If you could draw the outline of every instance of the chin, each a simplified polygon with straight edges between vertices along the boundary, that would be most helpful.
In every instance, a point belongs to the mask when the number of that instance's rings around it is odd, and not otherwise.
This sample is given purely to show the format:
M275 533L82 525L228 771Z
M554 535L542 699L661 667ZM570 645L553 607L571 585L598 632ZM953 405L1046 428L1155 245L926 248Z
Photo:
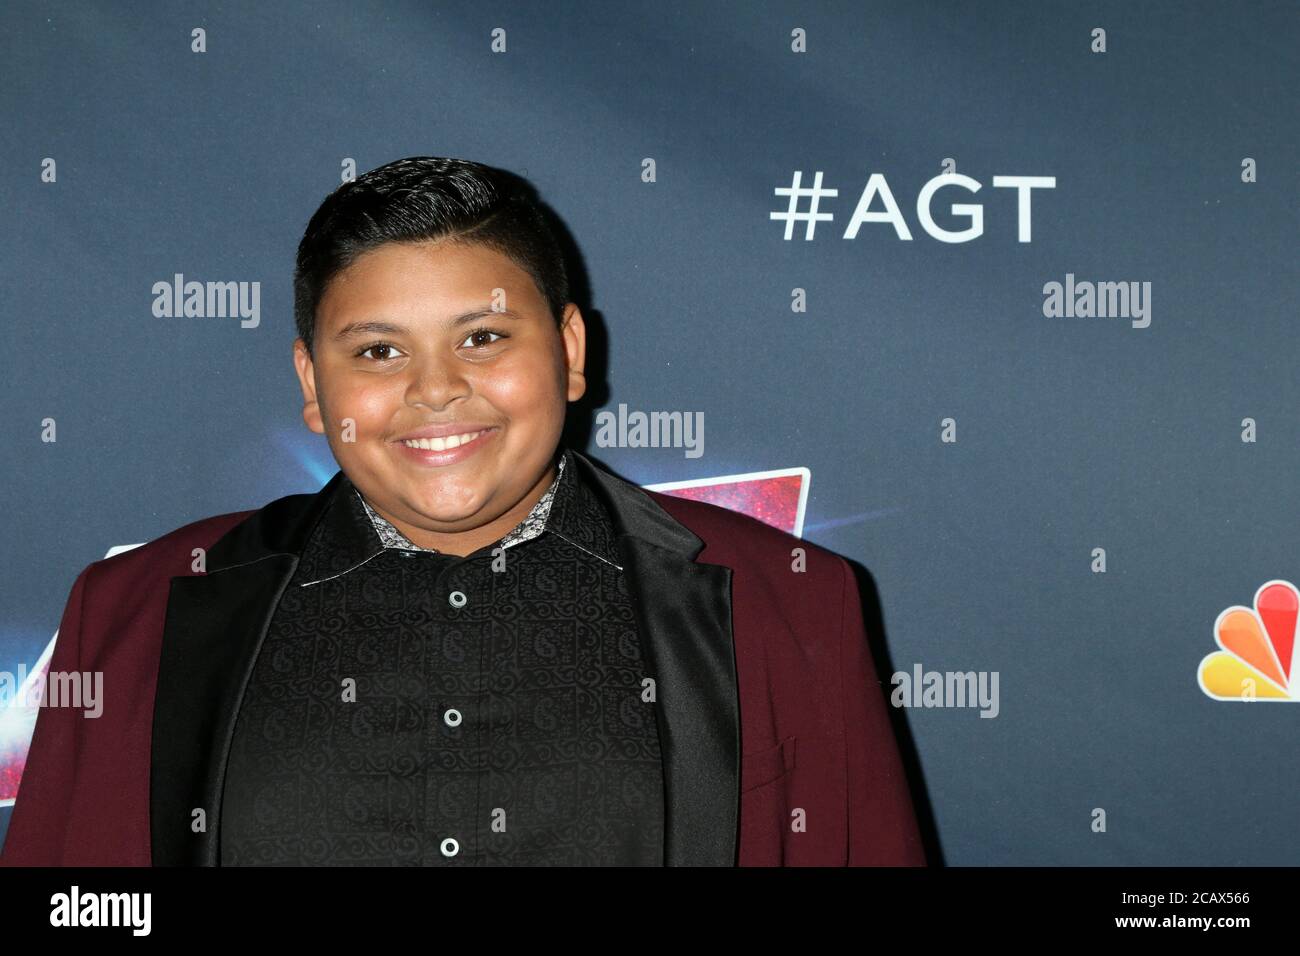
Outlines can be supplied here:
M430 521L446 524L453 524L474 519L479 514L486 503L486 499L475 495L472 499L459 501L455 506L449 507L445 496L433 499L422 499L412 503L412 511Z

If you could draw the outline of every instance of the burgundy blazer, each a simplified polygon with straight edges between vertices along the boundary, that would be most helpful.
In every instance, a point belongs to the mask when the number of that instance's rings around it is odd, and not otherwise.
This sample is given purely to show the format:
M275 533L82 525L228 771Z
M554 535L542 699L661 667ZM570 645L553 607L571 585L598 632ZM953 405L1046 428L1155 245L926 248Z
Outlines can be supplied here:
M605 471L575 451L581 470L609 509L636 612L642 651L656 680L657 717L665 779L665 865L925 865L916 819L888 718L886 694L871 662L855 578L842 557L753 519L713 505L646 491ZM225 768L240 702L273 613L297 565L304 543L342 471L318 493L286 496L258 510L204 518L137 548L87 565L72 587L51 658L50 672L103 671L103 708L95 719L72 707L40 707L0 865L218 865L220 810ZM807 567L797 571L795 549L803 549ZM195 572L196 555L206 554L206 568Z

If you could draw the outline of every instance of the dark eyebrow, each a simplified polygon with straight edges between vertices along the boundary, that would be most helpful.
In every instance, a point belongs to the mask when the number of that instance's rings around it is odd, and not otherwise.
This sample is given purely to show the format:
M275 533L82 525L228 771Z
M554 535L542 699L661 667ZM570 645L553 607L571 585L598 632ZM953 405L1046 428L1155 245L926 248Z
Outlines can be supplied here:
M351 338L369 335L399 335L408 334L409 330L403 326L379 320L370 320L348 323L333 336L333 341L340 341ZM449 326L455 328L489 317L522 320L522 316L509 310L496 311L489 309L477 309L457 315L450 321Z

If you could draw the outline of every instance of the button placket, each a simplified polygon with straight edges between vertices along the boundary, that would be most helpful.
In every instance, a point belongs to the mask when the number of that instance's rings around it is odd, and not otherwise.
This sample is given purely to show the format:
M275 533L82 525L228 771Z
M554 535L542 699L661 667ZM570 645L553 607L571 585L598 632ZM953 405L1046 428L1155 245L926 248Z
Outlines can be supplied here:
M435 614L435 619L442 619L435 627L451 627L464 633L473 627L472 613L463 610L468 607L473 589L465 583L471 564L460 558L442 567L434 583L430 596L436 603L441 595L445 595L444 611ZM438 845L440 855L446 862L471 854L461 862L472 863L478 841L475 821L478 815L474 794L480 787L470 787L467 806L458 809L443 821L444 827ZM441 745L464 754L473 754L476 750L477 735L474 730L476 713L465 708L465 703L457 702L459 706L451 706L449 702L431 702L433 712L441 715L443 730L440 735ZM478 656L472 652L464 664L468 664Z

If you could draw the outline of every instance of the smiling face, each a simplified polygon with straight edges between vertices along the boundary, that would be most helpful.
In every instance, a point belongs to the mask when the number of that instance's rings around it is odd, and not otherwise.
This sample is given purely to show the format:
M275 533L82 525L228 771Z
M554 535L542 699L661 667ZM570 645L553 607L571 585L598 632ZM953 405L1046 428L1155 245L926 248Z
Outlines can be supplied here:
M446 241L415 244L387 243L365 253L329 282L316 311L314 355L309 356L301 338L294 342L294 360L304 397L304 419L310 429L325 435L337 463L373 508L417 545L462 556L496 541L524 519L555 476L555 455L564 422L566 404L584 394L585 326L576 304L567 304L560 329L533 278L506 256L486 246Z

